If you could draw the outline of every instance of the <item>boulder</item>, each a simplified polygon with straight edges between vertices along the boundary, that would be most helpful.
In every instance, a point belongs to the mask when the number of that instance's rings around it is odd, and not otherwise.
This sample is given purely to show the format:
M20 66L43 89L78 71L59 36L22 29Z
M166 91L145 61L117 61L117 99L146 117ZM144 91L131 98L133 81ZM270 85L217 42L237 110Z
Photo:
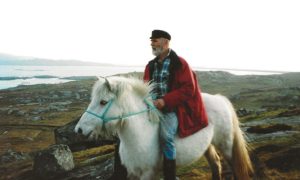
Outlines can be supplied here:
M115 143L115 140L104 140L94 141L90 140L86 137L82 135L75 133L75 131L74 130L77 123L80 119L80 117L78 117L78 118L71 122L63 126L58 128L54 130L56 144L65 144L69 146L72 151L72 152L77 151L78 151L94 147L97 147L102 145L111 144Z
M75 167L73 159L73 156L71 151L67 145L59 144L61 145L53 145L48 148L48 149L38 152L34 158L34 163L33 170L34 174L43 179L48 179L59 174L64 173L71 170Z

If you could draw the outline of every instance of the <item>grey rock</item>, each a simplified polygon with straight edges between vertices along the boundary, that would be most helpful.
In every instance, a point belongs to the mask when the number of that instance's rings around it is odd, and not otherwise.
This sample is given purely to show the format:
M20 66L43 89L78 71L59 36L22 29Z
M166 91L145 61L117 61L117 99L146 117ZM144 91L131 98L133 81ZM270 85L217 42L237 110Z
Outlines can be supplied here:
M79 93L75 93L76 99L79 100L80 98L81 97Z
M0 156L0 164L8 163L16 161L19 161L31 158L27 155L27 154L19 152L16 152L10 149L8 150L7 151L7 152Z
M20 111L19 111L15 114L18 116L25 116L27 112L22 110Z
M44 119L40 116L35 116L30 119L33 121L38 121Z
M59 108L58 111L61 112L69 111L69 109L65 108Z
M90 180L95 179L104 180L108 180L112 174L113 172L114 160L112 159L108 159L103 162L93 165L85 166L81 168L77 168L72 170L66 174L62 174L51 179L69 180L72 179L83 179Z
M290 109L296 109L298 107L296 105L292 104L291 103L288 107L288 109L292 110Z
M7 114L10 115L15 113L19 111L19 109L17 108L12 108L8 110Z
M237 110L237 115L240 117L246 116L251 114L254 112L251 110L249 110L245 108L241 108Z
M59 99L59 96L55 94L53 96L52 94L52 99Z
M55 113L52 113L47 117L53 119L59 117L59 115Z
M267 109L266 108L262 108L257 110L256 109L256 113L255 111L256 115L259 115L265 112L267 112Z
M102 145L115 143L115 140L110 140L92 141L90 140L86 137L82 135L75 133L75 131L74 130L76 125L80 118L80 117L73 121L63 126L58 128L54 130L56 144L65 144L69 146L72 151L77 151L87 149L87 148L98 147Z
M33 170L36 175L42 178L48 179L48 178L56 175L62 173L64 173L71 170L75 167L72 153L68 146L60 144L61 145L53 145L51 146L47 149L43 151L38 152L34 158L34 163Z
M293 96L292 100L293 99L295 101L299 100L299 96Z
M86 89L81 89L77 91L80 93L85 93L90 92Z
M64 102L58 102L50 103L50 107L51 105L54 106L66 106L72 104L72 101L66 101Z
M25 104L31 103L33 102L29 99L27 99L22 102Z
M0 112L7 112L9 109L10 108L0 108Z
M53 105L49 105L48 108L50 111L59 111L60 107Z
M46 108L40 107L36 109L32 112L30 113L35 115L39 114L44 113L49 111L49 108Z
M72 95L72 91L61 91L62 95L65 97L71 97Z
M29 114L38 115L40 113L37 111L33 111Z

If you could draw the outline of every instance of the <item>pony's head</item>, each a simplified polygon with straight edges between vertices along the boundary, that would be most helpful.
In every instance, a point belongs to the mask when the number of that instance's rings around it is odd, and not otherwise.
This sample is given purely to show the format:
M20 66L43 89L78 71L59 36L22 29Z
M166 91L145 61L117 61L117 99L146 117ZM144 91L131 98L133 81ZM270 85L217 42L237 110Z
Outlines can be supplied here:
M108 78L100 78L94 85L92 92L91 101L87 109L77 124L75 128L75 132L80 133L87 136L91 139L106 138L110 138L114 137L119 130L124 126L131 115L135 115L140 112L150 107L147 107L152 104L150 94L152 86L147 83L145 83L141 80L134 78L128 78L115 76ZM149 111L149 119L155 120L159 120L159 114L155 111ZM144 114L147 114L146 110Z

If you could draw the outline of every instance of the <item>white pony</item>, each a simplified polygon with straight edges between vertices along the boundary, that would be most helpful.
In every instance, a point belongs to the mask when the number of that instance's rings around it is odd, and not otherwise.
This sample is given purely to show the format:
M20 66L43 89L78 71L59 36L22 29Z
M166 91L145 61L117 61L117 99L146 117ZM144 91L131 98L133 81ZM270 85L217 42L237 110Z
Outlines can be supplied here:
M91 101L86 112L82 116L75 128L76 132L88 136L93 139L112 137L116 135L120 138L120 147L119 152L122 163L127 169L129 179L137 179L146 180L159 179L159 172L162 168L162 153L160 149L159 138L159 123L160 115L159 111L154 108L151 99L151 94L152 86L140 80L132 78L119 77L103 78L96 82L93 88ZM221 179L221 163L216 148L221 153L230 164L237 179L249 179L253 172L252 164L248 155L247 146L240 128L238 119L231 103L224 97L220 95L213 95L202 93L203 98L209 121L209 125L203 129L185 138L176 137L176 149L177 153L176 162L177 166L186 165L198 160L204 154L211 167L213 179Z

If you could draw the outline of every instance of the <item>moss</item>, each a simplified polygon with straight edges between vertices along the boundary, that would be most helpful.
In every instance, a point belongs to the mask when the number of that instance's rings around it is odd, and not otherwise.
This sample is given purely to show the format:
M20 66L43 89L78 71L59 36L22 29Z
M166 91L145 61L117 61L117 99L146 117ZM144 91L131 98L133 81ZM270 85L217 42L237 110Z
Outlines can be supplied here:
M75 166L78 167L84 166L88 166L101 163L102 162L108 159L113 157L114 156L114 152L113 152L111 153L110 153L102 155L96 156L88 159L82 160L84 161L79 161L75 162Z
M281 108L281 109L274 110L263 112L259 114L253 114L245 116L240 118L240 122L245 122L257 120L262 120L264 119L277 117L278 115L284 112L288 111L289 110L285 108Z
M80 164L80 163L92 158L99 156L100 156L111 153L114 151L114 145L104 145L106 146L97 147L85 150L84 151L74 152L73 155L75 163L76 164Z
M177 169L177 176L184 180L195 179L209 179L211 175L210 174L210 169L208 164L205 158L203 157L197 161L189 165L184 166Z
M252 133L258 133L262 134L271 133L279 131L285 131L292 130L292 127L288 125L282 124L275 124L273 125L259 125L251 127L247 129L247 132Z

